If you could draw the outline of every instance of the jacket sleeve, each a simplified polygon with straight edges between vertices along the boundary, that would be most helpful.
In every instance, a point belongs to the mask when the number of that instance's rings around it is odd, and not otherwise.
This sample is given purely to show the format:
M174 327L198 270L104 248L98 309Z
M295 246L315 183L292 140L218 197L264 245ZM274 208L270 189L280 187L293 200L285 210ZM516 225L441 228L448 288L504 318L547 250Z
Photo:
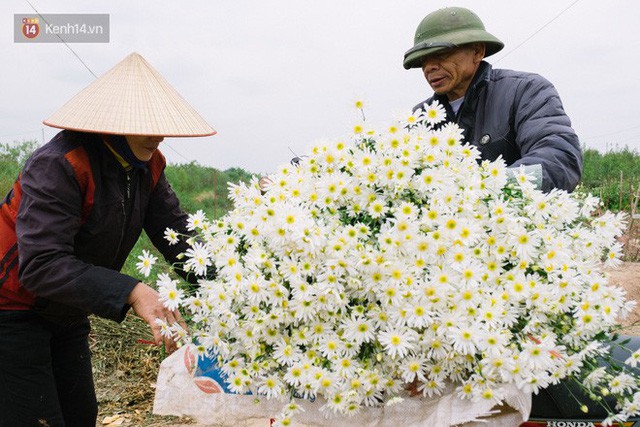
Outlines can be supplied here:
M547 191L556 188L572 191L579 182L582 172L582 155L579 141L575 132L571 127L571 123L563 108L559 95L551 83L539 75L531 74L531 78L521 80L517 88L514 121L513 125L516 132L516 142L521 151L521 159L515 162L511 167L540 164L542 168L542 190Z
M145 221L144 228L151 241L164 257L184 279L191 283L197 283L197 276L184 272L180 267L179 255L191 247L182 239L175 245L170 245L164 236L165 230L170 227L182 235L193 234L187 230L187 225L188 215L181 209L178 198L166 178L163 170L151 195L149 205L145 217Z
M19 278L23 286L38 297L117 321L122 321L128 310L127 298L139 280L110 269L85 263L75 255L74 240L81 226L83 194L71 166L62 155L54 153L40 153L29 160L22 174L22 198L16 222L19 258Z

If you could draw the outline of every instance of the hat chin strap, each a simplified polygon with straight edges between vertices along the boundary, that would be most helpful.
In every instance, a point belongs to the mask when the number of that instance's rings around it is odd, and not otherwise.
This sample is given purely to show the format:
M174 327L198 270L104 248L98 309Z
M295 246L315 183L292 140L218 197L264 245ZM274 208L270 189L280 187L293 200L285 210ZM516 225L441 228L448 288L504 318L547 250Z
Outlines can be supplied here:
M411 54L421 50L432 48L440 47L449 48L456 48L460 46L454 43L442 42L426 42L426 41L417 44L406 52L404 56L405 59Z

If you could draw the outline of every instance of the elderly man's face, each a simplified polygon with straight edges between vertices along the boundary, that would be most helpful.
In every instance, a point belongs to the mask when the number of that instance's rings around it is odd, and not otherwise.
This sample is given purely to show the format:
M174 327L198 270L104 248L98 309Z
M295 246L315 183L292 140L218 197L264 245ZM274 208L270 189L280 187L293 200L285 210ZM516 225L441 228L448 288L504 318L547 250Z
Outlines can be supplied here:
M428 56L423 60L422 67L423 72L429 84L436 94L441 95L446 95L450 102L464 96L485 53L485 46L481 43L474 43L472 44L463 46L436 53Z
M149 161L161 142L163 141L164 137L160 136L154 136L128 135L126 138L127 142L136 158L142 161Z

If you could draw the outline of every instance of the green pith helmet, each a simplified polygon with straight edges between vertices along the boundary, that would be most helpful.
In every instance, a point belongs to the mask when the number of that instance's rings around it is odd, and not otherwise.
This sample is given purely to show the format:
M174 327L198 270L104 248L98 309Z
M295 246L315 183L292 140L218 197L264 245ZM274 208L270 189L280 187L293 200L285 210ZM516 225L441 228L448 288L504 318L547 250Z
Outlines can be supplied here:
M482 42L486 47L485 58L501 50L505 46L502 42L486 31L484 25L478 16L467 8L451 7L433 12L426 16L417 27L414 40L414 47L405 52L403 65L405 69L421 67L424 57L442 50L454 48L467 43Z

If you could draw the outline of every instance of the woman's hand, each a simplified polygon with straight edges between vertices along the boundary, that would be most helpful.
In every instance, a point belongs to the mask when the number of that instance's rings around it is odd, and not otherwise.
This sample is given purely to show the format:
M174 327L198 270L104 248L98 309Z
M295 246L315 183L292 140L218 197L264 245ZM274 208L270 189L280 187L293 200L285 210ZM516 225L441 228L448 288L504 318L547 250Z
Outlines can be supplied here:
M161 326L156 323L156 319L160 319L169 324L178 323L186 330L187 328L186 324L178 311L172 311L163 306L159 299L159 295L157 291L140 281L134 288L130 294L128 299L128 303L133 309L135 313L150 325L151 329L156 345L160 345L164 341L166 351L170 354L177 349L176 343L172 338L167 336L163 337L161 333Z

